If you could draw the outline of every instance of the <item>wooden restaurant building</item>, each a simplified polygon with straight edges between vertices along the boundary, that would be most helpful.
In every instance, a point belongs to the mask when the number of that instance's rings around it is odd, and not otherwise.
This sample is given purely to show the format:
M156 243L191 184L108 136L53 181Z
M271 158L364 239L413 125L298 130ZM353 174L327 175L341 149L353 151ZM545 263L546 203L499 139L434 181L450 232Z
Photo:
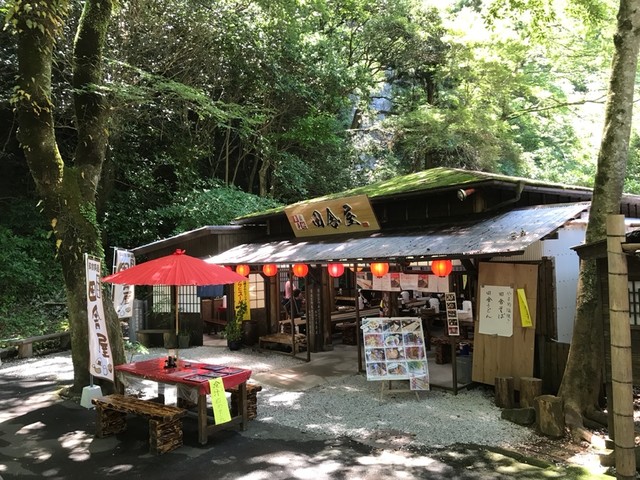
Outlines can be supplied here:
M305 336L307 352L331 350L336 324L352 320L353 314L341 316L341 307L352 311L355 305L357 317L377 315L381 297L387 314L395 316L404 303L397 301L403 286L381 281L372 269L387 265L389 274L408 280L417 275L425 283L413 292L408 304L421 305L417 295L450 292L473 303L473 381L493 385L496 376L512 376L516 379L533 376L542 378L545 392L556 393L564 369L574 321L579 257L572 248L584 241L592 190L585 187L563 185L460 169L435 168L350 190L235 219L234 225L206 227L134 249L135 255L154 259L181 247L190 254L221 265L248 266L248 293L251 327L247 331L249 343L281 330L285 315L282 303L285 281L292 280L303 289L306 301ZM509 314L501 325L492 325L490 310L496 306L495 292L511 292L506 305ZM640 219L640 196L624 196L619 212L629 219ZM439 260L451 261L452 270L444 279L433 271ZM361 312L357 304L358 286L362 287L370 307ZM217 304L215 308L207 307L204 317L230 314ZM306 275L297 277L292 274L293 265L306 265ZM205 295L197 291L201 298L192 313L199 312Z

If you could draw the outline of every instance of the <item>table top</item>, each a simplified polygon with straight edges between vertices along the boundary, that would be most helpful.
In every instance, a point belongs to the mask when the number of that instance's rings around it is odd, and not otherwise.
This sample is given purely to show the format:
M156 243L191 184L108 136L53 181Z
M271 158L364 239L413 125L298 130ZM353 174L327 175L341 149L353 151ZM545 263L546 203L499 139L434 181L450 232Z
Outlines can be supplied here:
M152 359L115 366L116 372L120 372L138 377L156 381L161 383L180 384L197 388L200 394L210 394L209 380L215 378L222 378L225 389L239 385L247 381L251 374L251 370L222 365L208 364L181 358L177 360L177 368L165 368L166 357Z

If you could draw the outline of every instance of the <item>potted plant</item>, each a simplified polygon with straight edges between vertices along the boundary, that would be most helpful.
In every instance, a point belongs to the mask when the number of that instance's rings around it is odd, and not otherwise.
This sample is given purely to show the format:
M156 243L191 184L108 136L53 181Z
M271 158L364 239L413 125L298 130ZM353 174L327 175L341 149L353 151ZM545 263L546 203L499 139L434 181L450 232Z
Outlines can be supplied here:
M178 335L178 348L183 349L187 348L189 347L190 339L190 334L187 328L181 327L181 328Z
M230 350L237 350L241 348L242 342L242 321L247 309L246 301L241 301L236 307L232 320L231 318L225 327L225 336L227 340L227 344Z

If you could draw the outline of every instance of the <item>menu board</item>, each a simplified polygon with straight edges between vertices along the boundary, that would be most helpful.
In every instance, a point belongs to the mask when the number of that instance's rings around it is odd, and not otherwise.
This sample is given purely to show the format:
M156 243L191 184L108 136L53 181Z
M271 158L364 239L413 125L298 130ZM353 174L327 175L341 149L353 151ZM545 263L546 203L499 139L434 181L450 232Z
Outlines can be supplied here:
M459 321L458 316L456 294L453 292L446 292L445 297L446 310L447 322L448 336L460 336Z
M367 380L411 380L411 389L428 390L429 377L423 330L421 319L416 317L392 317L388 318L371 318L363 319L362 326Z

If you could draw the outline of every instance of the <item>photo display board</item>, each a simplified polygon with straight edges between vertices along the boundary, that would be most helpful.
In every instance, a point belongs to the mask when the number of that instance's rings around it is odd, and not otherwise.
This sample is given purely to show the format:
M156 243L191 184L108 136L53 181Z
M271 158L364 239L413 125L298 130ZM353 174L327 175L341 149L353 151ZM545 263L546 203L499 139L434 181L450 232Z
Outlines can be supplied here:
M421 319L417 317L391 317L389 318L367 318L362 321L363 340L367 380L410 380L412 389L429 390L429 374Z

